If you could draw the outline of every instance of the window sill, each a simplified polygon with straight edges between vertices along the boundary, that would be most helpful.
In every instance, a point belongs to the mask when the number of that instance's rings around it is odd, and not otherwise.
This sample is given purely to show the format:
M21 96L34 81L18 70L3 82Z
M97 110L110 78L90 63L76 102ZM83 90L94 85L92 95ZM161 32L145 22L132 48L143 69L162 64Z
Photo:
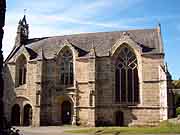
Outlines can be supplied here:
M115 102L116 105L126 106L130 107L133 106L131 107L135 106L137 106L141 103L138 102L132 103L125 103Z
M69 91L73 91L77 89L74 85L58 85L58 88L57 86L56 91L62 91L66 90Z

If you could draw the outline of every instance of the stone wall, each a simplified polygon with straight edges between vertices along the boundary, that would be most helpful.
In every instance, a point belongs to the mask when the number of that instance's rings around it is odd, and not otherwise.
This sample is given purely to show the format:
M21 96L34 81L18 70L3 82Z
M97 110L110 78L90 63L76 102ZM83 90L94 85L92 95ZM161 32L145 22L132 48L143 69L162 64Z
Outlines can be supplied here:
M90 114L90 91L91 85L89 83L89 72L90 64L88 60L89 59L80 59L76 61L76 76L77 84L78 102L77 108L79 120L80 124L87 125L89 125L90 121L89 117L95 114ZM92 118L91 119L92 121Z
M168 90L164 88L161 90L160 84L161 84L160 76L165 73L159 72L159 67L164 65L163 64L163 57L160 55L155 57L149 56L147 56L141 57L138 67L139 77L140 99L140 103L134 106L123 106L120 104L115 103L114 93L115 89L115 78L114 67L112 63L112 58L108 57L105 57L97 59L97 67L96 65L97 70L96 75L97 75L96 84L97 82L96 93L96 120L103 119L107 121L112 122L113 126L115 124L114 117L116 111L121 110L124 114L124 124L129 126L134 125L157 125L160 121L161 120L160 115L165 115L165 114L160 113L160 109L166 107L165 113L167 109L167 106L160 106L160 91L165 91L166 93L167 91ZM167 103L165 96L164 98L161 98L161 99L163 103ZM164 120L168 118L164 116Z
M11 63L7 64L4 69L5 87L5 96L6 112L8 120L10 120L11 110L14 103L20 104L22 109L26 103L31 104L33 111L33 126L48 125L61 125L61 105L63 101L68 100L72 103L72 124L77 118L81 125L87 125L94 126L96 120L103 120L115 125L115 112L121 110L124 115L124 125L132 126L137 125L156 125L162 118L161 115L166 115L166 104L166 98L161 98L161 93L165 93L167 89L163 86L167 85L160 77L163 71L159 71L160 67L163 66L163 55L150 55L138 57L138 71L139 79L140 101L137 105L122 105L118 103L115 103L115 68L113 62L113 57L96 57L94 50L92 49L90 58L79 58L76 56L74 63L74 79L75 81L73 86L68 88L64 87L60 84L60 78L58 58L47 60L28 61L27 66L27 84L15 87L16 79L16 63ZM161 109L165 109L163 113L159 113ZM167 118L163 116L163 120Z
M16 74L15 70L16 72L15 67L16 67L14 63L6 65L5 65L3 70L4 70L3 74L4 82L4 88L5 88L4 92L4 96L5 114L8 121L12 120L11 119L11 111L12 103L14 102L15 98L16 95L14 90L15 86L15 72Z
M7 116L8 121L12 120L11 119L11 110L14 104L19 104L19 105L21 109L21 123L22 125L23 113L23 107L27 104L31 104L33 111L35 106L36 100L36 87L35 83L36 79L35 77L36 73L36 64L34 63L28 62L27 65L27 79L26 84L20 86L16 86L17 80L18 78L15 77L17 72L16 65L15 63L9 64L7 64L4 68L5 89L5 99L6 103L5 108ZM21 100L21 104L20 102ZM34 113L33 114L34 116Z
M113 95L115 86L113 70L113 65L111 63L111 58L109 57L104 57L102 58L98 58L96 62L96 77L97 75L96 80L96 106L101 105L109 105L113 103Z
M159 124L159 118L160 120L159 113L159 108L152 108L134 107L124 107L116 105L111 105L113 106L105 106L98 109L97 108L96 115L96 120L98 120L106 122L111 125L116 125L116 122L115 113L120 110L121 111L123 112L124 116L124 125L127 126L154 126Z

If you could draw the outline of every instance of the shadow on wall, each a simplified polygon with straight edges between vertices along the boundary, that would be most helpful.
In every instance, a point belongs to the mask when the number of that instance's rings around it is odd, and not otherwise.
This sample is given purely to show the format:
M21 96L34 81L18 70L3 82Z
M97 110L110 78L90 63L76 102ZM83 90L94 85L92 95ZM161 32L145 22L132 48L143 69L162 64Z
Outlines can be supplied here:
M53 91L55 90L54 83L52 80L46 80L43 86L41 86L42 88L41 87L40 98L41 96L40 101L40 111L41 109L40 114L40 125L43 126L54 126L54 124L52 122L52 113L51 109L53 108L52 101ZM43 72L45 72L44 70Z
M9 67L6 64L4 67L4 86L5 92L4 94L5 112L7 119L11 126L28 126L32 124L32 106L30 104L30 100L25 97L18 97L18 96L15 91L15 83L12 77ZM22 90L18 90L19 93L20 92ZM12 66L11 64L10 66ZM23 90L24 92L24 89Z
M9 130L5 130L5 132L2 129L0 132L1 135L2 131L3 131L3 135L5 134L10 135L20 135L19 130L15 128L12 128L11 119L11 103L12 105L14 98L15 100L16 95L13 88L14 88L15 85L11 75L10 72L9 68L6 64L3 68L3 72L4 88L4 98L3 96L4 104L4 113L7 120L5 125L7 125L7 129Z
M3 70L4 86L4 101L5 113L7 120L7 121L11 123L11 116L12 104L14 104L16 100L16 94L14 90L15 86L15 83L12 77L9 67L8 68L7 64L5 64Z
M120 107L117 107L111 110L112 109L98 109L98 113L99 112L98 114L96 110L96 119L95 123L97 127L100 126L120 126L118 127L128 126L135 120L137 120L137 117L127 108L121 107L121 109L118 108ZM108 115L110 116L107 116Z

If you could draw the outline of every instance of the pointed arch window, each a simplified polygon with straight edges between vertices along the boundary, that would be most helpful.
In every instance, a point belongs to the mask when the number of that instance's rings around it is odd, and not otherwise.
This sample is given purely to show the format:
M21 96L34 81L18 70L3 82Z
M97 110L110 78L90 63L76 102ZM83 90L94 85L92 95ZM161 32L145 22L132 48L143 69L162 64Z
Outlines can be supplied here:
M62 50L61 55L61 61L60 68L61 66L60 71L60 76L61 84L66 85L73 85L74 78L73 71L73 56L71 50L68 48L66 48Z
M127 103L134 104L139 102L139 84L138 71L137 66L138 68L137 60L136 56L133 51L132 51L127 47L123 47L120 51L116 61L116 67L115 76L116 82L115 98L116 102L121 103Z
M27 61L25 57L25 56L22 55L22 57L21 55L17 61L17 76L18 86L25 84L26 84L26 80L27 68Z

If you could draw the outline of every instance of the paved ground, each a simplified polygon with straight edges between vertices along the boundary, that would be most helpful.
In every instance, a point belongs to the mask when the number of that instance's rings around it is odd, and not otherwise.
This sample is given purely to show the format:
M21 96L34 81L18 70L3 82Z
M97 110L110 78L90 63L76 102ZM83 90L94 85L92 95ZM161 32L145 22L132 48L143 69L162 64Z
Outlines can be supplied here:
M30 127L18 127L16 128L20 129L20 133L22 133L24 135L77 135L75 134L70 134L64 133L64 130L81 129L79 127L67 126L51 126L47 127L32 127L34 128ZM179 135L177 134L170 134L173 135ZM169 134L163 134L166 135L171 135ZM82 134L80 135L85 135L86 134ZM154 134L149 134L152 135L156 135ZM79 135L81 134L77 134ZM121 133L120 135L122 135ZM127 135L126 133L125 135Z
M60 127L62 126L57 127L59 126L55 127L57 126L51 126L49 127L32 127L34 128L30 127L17 127L23 135L72 135L70 134L64 133L64 130L70 130L75 128L76 127L66 126L68 127L64 126Z

